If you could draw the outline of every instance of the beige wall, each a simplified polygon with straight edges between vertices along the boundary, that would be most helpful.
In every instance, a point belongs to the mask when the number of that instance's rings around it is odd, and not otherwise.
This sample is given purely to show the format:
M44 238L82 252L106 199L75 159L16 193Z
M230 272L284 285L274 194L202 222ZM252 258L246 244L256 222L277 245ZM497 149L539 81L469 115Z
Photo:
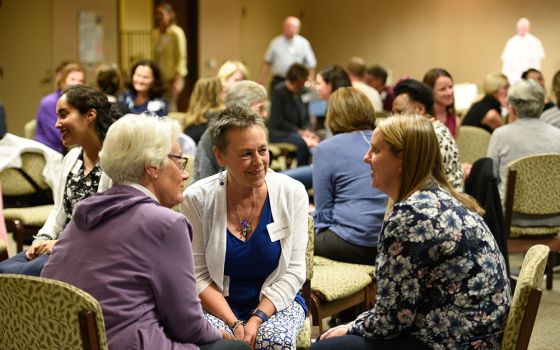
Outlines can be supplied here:
M554 73L560 68L560 43L557 39L560 28L560 7L557 2L546 0L534 0L530 2L518 0L476 0L460 1L438 0L405 1L335 0L200 0L200 76L207 76L215 73L217 68L212 69L207 65L213 58L218 66L228 58L239 59L248 64L252 74L251 79L257 79L264 53L270 40L281 32L281 19L290 14L302 16L302 34L310 40L317 56L320 68L333 63L343 64L352 56L361 56L369 63L380 63L391 71L394 81L405 74L420 79L427 70L436 66L447 68L458 82L472 82L480 84L486 74L501 69L500 55L508 38L515 34L515 23L520 16L527 16L532 22L532 32L542 40L547 55L542 68L548 87Z
M153 0L119 0L120 29L123 31L150 31L153 26Z
M345 63L351 56L358 55L370 63L380 63L392 71L394 80L401 76L406 75L421 79L427 70L436 66L447 68L458 82L469 82L480 83L487 73L501 69L501 53L508 38L515 34L515 23L520 16L527 16L532 22L532 33L541 39L547 53L542 69L548 84L556 70L560 69L560 42L557 37L560 30L560 5L550 0L534 0L530 2L515 0L474 0L462 1L434 0L412 1L396 0L388 2L359 0L345 0L342 7L338 1L306 0L306 12L309 19L309 36L318 58L320 67L330 63Z

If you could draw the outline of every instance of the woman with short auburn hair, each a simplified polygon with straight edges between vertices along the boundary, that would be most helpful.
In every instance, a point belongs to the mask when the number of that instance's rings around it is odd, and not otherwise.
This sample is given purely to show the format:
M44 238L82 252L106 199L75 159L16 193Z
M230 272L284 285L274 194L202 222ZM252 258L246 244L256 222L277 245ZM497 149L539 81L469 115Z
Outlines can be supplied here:
M388 195L394 203L386 217L379 240L376 266L377 294L374 308L361 314L353 322L330 329L321 336L321 340L312 345L311 350L354 349L358 350L409 349L500 349L511 298L507 273L504 259L493 236L480 215L482 211L474 199L458 192L449 185L443 167L439 145L432 123L425 116L394 116L379 123L372 136L370 148L362 159L371 167L371 184Z
M334 135L318 144L314 152L313 171L314 201L315 205L314 220L316 234L314 243L316 255L323 256L334 260L352 263L374 265L377 252L376 245L380 233L388 197L375 188L368 188L370 181L367 172L368 167L359 158L369 149L369 140L375 127L375 111L369 99L360 91L352 87L341 87L330 96L327 113L326 123Z

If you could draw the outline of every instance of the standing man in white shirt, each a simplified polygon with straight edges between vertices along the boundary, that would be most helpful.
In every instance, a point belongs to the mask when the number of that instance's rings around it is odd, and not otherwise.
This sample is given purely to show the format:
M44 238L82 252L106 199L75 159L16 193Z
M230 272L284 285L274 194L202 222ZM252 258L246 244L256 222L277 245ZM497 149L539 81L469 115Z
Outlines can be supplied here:
M530 33L530 21L526 18L520 18L517 23L517 34L508 40L501 57L503 64L502 73L507 76L508 80L512 84L521 79L522 73L528 69L532 68L540 70L541 66L541 60L545 58L545 53L541 41Z
M314 53L308 40L298 34L301 27L301 22L297 17L289 16L284 20L283 27L283 35L277 36L272 40L264 57L264 61L258 81L262 86L266 82L269 72L272 71L273 77L271 84L271 91L276 84L285 80L286 71L295 63L303 64L310 70L309 79L312 82L315 78L315 70L317 62Z

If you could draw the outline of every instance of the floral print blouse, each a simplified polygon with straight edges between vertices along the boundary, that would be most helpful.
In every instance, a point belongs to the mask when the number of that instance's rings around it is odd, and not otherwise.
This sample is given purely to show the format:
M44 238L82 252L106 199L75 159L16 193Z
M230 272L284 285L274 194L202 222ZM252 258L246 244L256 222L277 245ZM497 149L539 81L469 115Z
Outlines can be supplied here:
M410 334L430 349L499 349L511 298L504 259L490 231L479 215L467 209L458 201L435 183L431 183L401 202L396 203L387 218L381 234L376 261L377 293L375 308L363 313L354 322L348 333L374 339L390 339L402 334Z
M66 185L63 197L63 202L62 202L64 210L67 214L67 218L65 226L69 223L72 215L72 211L76 203L81 200L89 197L97 192L102 172L98 161L87 175L84 174L83 157L83 151L79 157L75 168L71 171L69 173L66 180Z

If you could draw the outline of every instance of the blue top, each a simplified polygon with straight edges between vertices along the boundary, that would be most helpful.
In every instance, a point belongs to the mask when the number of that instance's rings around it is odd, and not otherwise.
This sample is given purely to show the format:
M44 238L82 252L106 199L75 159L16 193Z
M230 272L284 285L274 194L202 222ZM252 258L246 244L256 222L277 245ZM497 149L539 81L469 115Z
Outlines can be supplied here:
M369 148L372 130L345 133L341 133L323 141L317 145L313 158L313 177L314 197L316 210L313 214L316 232L326 229L329 229L346 241L359 246L376 247L381 230L387 202L387 196L378 190L371 187L370 167L362 159Z
M168 103L167 99L163 96L159 98L153 99L148 99L148 101L143 104L139 105L135 105L134 101L136 96L132 91L124 91L118 98L118 102L122 113L125 114L129 113L140 114L148 111L157 115L161 117L167 116L168 112Z
M251 311L257 307L262 286L267 277L277 268L281 252L281 246L280 241L272 242L267 229L267 225L273 222L269 198L267 195L259 222L252 235L247 241L242 241L227 229L227 243L224 272L230 279L229 288L229 295L226 299L230 307L238 319L247 320L251 315ZM298 292L295 299L307 313L307 308L302 297Z
M505 261L492 234L480 216L463 205L437 184L431 183L395 205L388 216L380 239L376 261L377 294L375 307L359 316L348 333L371 339L390 339L402 334L409 334L431 349L499 349L511 299Z

